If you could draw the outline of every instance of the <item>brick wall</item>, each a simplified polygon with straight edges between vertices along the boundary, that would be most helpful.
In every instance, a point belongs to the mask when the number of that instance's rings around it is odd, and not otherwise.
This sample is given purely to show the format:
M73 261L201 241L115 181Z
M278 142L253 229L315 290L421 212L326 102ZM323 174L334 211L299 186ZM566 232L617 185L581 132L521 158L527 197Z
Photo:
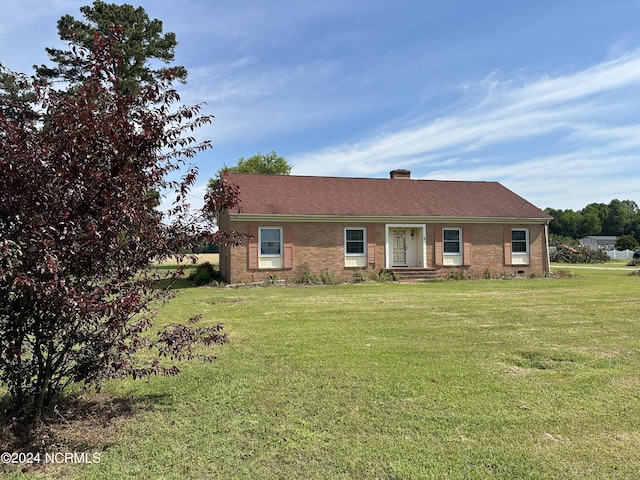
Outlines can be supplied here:
M261 282L270 276L275 276L279 279L299 280L307 270L311 275L318 275L327 269L347 279L352 278L353 273L363 269L357 268L345 268L344 245L344 230L346 226L355 228L364 227L375 229L375 249L374 264L367 267L369 269L379 269L384 267L384 226L359 223L340 224L330 223L291 223L261 222L253 225L261 227L267 227L272 226L283 227L291 226L293 230L293 267L288 269L265 270L249 269L248 258L248 244L230 248L222 248L220 258L220 269L223 276L232 283ZM229 227L241 233L248 233L248 225L241 222L229 223Z
M261 282L271 275L281 279L299 280L307 270L311 275L318 275L327 269L349 280L359 268L345 268L344 245L344 227L367 227L368 231L375 230L375 255L368 257L375 262L367 264L366 269L378 271L385 267L385 223L326 223L322 222L302 223L259 222L250 225L264 227L272 226L283 227L291 226L293 234L293 257L292 268L272 270L250 269L248 259L248 243L235 247L222 247L220 255L220 272L231 283ZM510 275L519 273L527 275L547 273L547 256L543 225L532 225L516 224L512 225L476 223L472 224L427 224L426 232L427 246L427 267L435 267L435 236L436 227L461 227L469 230L471 243L471 263L464 267L437 267L437 275L447 276L454 270L464 269L470 275L479 277L489 272L494 276L504 274ZM530 265L505 265L504 235L504 227L529 229L530 255ZM241 233L248 233L249 224L245 222L231 222L228 217L223 216L219 222L221 230L235 230Z
M491 224L475 223L473 224L443 224L438 226L468 229L470 230L471 249L471 260L468 266L463 267L467 273L474 277L481 277L488 273L494 276L522 274L527 275L539 275L549 273L547 260L548 256L544 225L512 224ZM504 228L527 228L529 232L529 265L510 265L505 262L504 235ZM427 225L427 255L429 266L435 265L434 238L435 225ZM438 267L439 276L447 276L455 269L460 270L462 267Z

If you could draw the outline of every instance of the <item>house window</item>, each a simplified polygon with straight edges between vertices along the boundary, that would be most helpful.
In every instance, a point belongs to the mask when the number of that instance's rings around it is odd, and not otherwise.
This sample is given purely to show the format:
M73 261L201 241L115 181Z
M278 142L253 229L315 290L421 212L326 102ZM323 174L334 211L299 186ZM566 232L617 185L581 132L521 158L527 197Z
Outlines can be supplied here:
M461 233L460 229L456 228L457 229L443 229L443 233L444 253L448 253L457 254L461 253Z
M462 242L462 228L443 228L443 265L454 266L463 265Z
M345 267L367 267L366 246L366 228L345 228L344 232L345 252Z
M283 268L283 262L282 227L261 227L259 230L259 240L259 268Z
M259 232L260 238L260 256L280 256L282 253L282 228L269 228L260 228Z
M345 251L347 255L365 255L365 232L364 228L358 228L356 229L345 229Z
M530 261L529 256L529 229L512 229L511 234L512 262L513 265L528 265Z

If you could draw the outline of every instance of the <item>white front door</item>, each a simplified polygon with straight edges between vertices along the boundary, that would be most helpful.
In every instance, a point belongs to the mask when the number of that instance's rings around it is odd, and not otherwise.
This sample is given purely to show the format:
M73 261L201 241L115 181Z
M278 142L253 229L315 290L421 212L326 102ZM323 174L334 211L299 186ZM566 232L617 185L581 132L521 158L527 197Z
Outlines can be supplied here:
M403 229L394 229L392 234L393 236L393 266L407 266L407 246L406 231Z
M385 264L386 268L400 267L423 268L427 268L427 254L426 235L427 229L425 224L399 224L386 224L385 229Z

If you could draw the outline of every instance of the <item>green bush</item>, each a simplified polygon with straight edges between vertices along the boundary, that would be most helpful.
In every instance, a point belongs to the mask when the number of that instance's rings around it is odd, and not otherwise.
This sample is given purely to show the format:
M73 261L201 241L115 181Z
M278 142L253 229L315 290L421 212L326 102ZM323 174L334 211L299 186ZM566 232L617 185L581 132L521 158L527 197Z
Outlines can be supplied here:
M319 274L312 274L308 265L305 265L303 272L297 283L304 284L318 284L335 285L344 283L345 279L329 269L325 269ZM353 283L377 282L388 282L397 280L395 274L385 269L377 271L372 270L357 269L352 275L352 279Z
M263 282L263 286L269 286L278 284L280 280L278 276L274 274L275 275L269 275L265 278Z
M298 279L298 283L305 284L312 284L319 283L319 278L311 273L311 272L310 268L308 264L305 264L302 276Z
M320 279L321 283L328 285L336 285L344 283L344 279L329 269L327 269L320 273Z
M356 271L353 275L353 279L354 283L377 282L389 282L397 280L396 274L385 269L381 269L377 271L375 270L360 270Z
M551 262L587 264L592 263L605 263L610 260L607 254L603 250L598 250L583 246L570 247L564 246L560 246L555 252L550 255Z
M625 235L618 237L615 243L615 249L620 251L629 250L635 250L638 246L638 242L633 235Z
M353 274L352 276L354 283L363 283L367 281L368 280L368 276L365 271L361 270L359 270L354 273Z
M377 282L389 282L397 280L397 276L395 273L383 268L379 272L371 271L369 275L370 279Z
M212 264L206 261L205 263L197 265L196 269L192 271L188 278L195 286L199 286L211 284L213 282L223 283L223 280L219 272L215 270Z
M469 278L465 270L461 268L462 269L458 269L454 267L449 273L446 278L449 280L465 280Z
M336 285L344 283L344 279L340 276L333 272L328 268L323 271L317 275L312 273L309 266L305 265L303 273L301 277L297 281L297 283L306 284L317 284Z

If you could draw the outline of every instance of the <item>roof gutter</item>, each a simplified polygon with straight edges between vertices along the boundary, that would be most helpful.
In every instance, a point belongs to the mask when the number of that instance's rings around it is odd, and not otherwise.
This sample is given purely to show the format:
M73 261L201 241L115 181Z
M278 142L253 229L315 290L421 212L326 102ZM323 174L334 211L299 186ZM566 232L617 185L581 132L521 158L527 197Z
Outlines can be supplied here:
M513 217L460 217L438 216L377 216L347 215L300 215L278 214L257 214L233 213L229 215L231 221L254 222L258 222L273 221L291 223L309 222L326 223L342 223L346 222L361 223L437 223L498 224L510 224L519 223L548 225L552 218L535 217L531 218Z

